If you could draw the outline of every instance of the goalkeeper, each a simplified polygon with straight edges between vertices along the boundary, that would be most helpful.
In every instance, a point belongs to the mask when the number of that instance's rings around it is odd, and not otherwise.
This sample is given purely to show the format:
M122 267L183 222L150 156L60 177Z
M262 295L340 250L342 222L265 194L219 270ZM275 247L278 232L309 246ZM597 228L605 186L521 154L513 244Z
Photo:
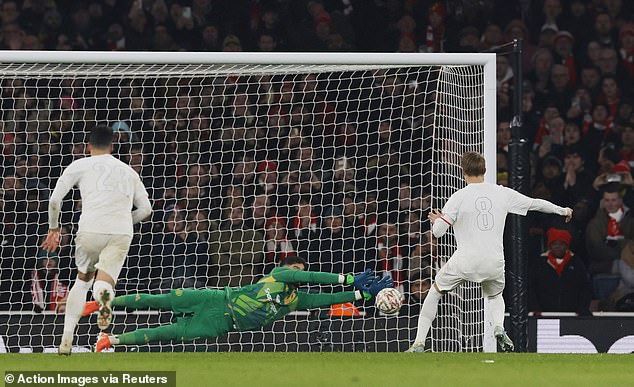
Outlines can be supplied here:
M184 314L174 324L153 328L141 329L119 335L110 335L101 333L96 345L96 352L100 352L109 347L119 345L136 345L154 342L175 340L185 342L198 338L211 338L220 336L232 331L242 331L258 329L279 320L292 311L322 307L364 299L370 299L383 289L394 285L390 277L380 279L372 274L370 270L355 276L318 272L304 272L307 263L300 257L292 256L284 259L282 265L254 284L239 288L211 289L179 289L163 295L138 294L115 297L112 302L113 307L125 307L133 309L157 309L170 310L177 314ZM296 290L299 283L353 285L357 290L335 293L325 293L313 294ZM85 307L84 316L99 310L96 302L88 302Z

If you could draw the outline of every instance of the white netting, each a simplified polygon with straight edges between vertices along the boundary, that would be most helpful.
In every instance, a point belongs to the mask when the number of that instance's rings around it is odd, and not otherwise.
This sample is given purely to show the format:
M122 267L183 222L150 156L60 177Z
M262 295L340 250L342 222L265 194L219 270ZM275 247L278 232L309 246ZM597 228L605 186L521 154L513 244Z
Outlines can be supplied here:
M433 137L437 142L434 148L434 172L432 176L432 207L441 208L451 195L466 184L463 178L460 164L462 153L469 151L484 152L484 97L482 93L483 74L474 67L444 68L439 76L438 92L442 101L438 104ZM481 351L483 347L484 319L484 303L479 284L467 282L443 298L439 306L439 314L432 330L432 351ZM446 235L438 242L438 265L436 270L448 260L455 250L455 239L451 228Z
M310 270L344 273L361 271L367 267L392 275L407 298L400 317L380 317L370 304L357 306L364 318L331 317L327 311L294 315L256 333L232 333L228 337L187 345L166 344L140 348L154 350L404 350L414 338L419 303L410 291L411 279L429 276L452 253L453 237L440 240L437 257L432 251L426 218L430 203L439 208L463 182L457 161L464 150L483 150L483 118L484 96L483 66L390 66L190 65L0 64L3 145L3 236L0 287L0 334L11 351L21 347L48 348L58 343L63 317L54 313L75 275L72 270L73 240L81 207L77 191L64 200L62 221L64 240L58 257L50 261L39 257L38 245L47 228L47 199L64 167L77 157L85 157L85 135L95 123L107 123L117 129L116 155L138 170L153 200L153 218L137 227L127 262L117 284L117 294L136 292L158 293L179 287L239 286L249 284L268 271L285 255L296 253L308 260ZM467 285L447 297L432 333L434 350L481 350L482 305L479 292ZM169 322L171 314L117 312L112 330L116 333ZM95 336L94 320L81 320L77 343L85 347ZM308 286L311 291L337 291L343 288ZM55 260L59 269L43 268Z

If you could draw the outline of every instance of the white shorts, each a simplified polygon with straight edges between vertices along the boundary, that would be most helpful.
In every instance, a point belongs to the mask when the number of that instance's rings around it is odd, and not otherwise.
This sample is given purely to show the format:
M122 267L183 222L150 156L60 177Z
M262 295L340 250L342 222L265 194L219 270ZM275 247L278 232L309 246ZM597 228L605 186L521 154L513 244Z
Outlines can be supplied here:
M86 232L78 233L75 241L76 245L75 259L78 271L85 274L94 272L98 270L105 272L116 282L130 247L132 238L128 235L112 234L105 234Z
M493 297L503 292L505 285L505 281L504 268L493 270L489 273L466 273L461 269L459 264L453 259L449 259L445 265L440 269L435 278L435 283L438 289L443 292L453 290L464 282L469 281L476 282L481 284L482 292L485 297Z

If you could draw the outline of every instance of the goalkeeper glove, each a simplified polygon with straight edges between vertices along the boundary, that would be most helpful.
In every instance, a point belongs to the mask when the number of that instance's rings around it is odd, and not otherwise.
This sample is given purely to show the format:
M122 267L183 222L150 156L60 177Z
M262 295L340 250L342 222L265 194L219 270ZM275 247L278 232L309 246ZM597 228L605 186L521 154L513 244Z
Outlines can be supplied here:
M364 293L370 294L371 296L375 296L382 290L386 288L390 288L394 286L394 282L391 277L385 276L380 279L377 277L368 285L363 289L362 289Z
M346 284L348 285L352 284L355 289L362 290L370 284L377 278L373 273L371 269L366 269L366 271L355 276L348 274L346 280Z

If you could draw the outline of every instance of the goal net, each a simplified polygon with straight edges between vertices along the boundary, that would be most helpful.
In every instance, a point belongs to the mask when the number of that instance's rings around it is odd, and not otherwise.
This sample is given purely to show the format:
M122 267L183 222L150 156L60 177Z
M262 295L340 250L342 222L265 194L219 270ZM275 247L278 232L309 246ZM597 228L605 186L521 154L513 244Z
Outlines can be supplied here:
M76 189L65 198L62 213L62 245L58 253L47 255L37 248L47 230L47 201L64 167L87 154L87 134L95 124L109 124L115 132L114 154L132 166L141 176L153 202L153 218L136 226L132 246L116 287L117 294L163 293L175 288L235 287L254 283L287 256L296 254L307 260L309 270L342 273L359 272L367 268L392 277L405 298L399 316L382 316L369 302L295 313L260 331L233 333L219 339L129 347L121 350L162 351L404 351L414 339L420 302L429 281L456 248L451 234L433 242L426 219L430 206L441 207L451 194L464 185L459 165L460 155L469 149L486 153L489 181L495 170L495 105L494 56L487 54L318 54L94 53L1 52L0 57L3 151L2 197L3 235L0 266L0 351L54 351L62 333L64 300L74 279L74 240L82 204ZM478 287L468 283L444 298L431 334L433 351L483 351L484 305ZM169 312L116 310L110 331L118 333L170 323L175 317ZM88 350L98 333L94 317L80 320L74 350ZM344 287L303 285L308 292L336 292Z

